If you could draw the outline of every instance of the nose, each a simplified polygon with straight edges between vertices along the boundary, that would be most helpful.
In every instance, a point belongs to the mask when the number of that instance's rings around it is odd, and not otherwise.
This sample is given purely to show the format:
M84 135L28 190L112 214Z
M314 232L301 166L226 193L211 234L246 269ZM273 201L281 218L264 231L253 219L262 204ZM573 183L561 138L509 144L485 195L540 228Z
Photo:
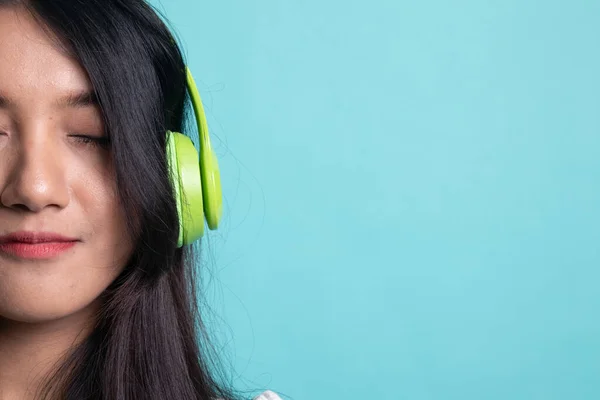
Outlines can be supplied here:
M0 161L0 204L4 207L12 209L28 211L37 213L47 208L63 208L67 206L69 201L69 192L66 180L66 167L64 159L49 139L42 139L52 136L47 132L39 132L36 137L23 135L20 141L2 152L8 152L8 158L2 155Z

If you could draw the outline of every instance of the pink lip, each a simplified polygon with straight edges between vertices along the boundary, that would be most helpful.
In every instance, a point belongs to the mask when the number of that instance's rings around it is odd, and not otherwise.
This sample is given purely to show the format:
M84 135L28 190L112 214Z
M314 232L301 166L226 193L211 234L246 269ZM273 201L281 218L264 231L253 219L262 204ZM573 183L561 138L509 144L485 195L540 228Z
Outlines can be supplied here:
M77 244L78 240L53 233L39 232L16 232L11 234L0 236L0 252L5 254L24 259L37 259L37 260L54 258L68 250Z
M8 243L0 244L0 252L20 258L25 259L50 259L57 256L76 245L77 242L49 242L33 244L18 242L12 242Z

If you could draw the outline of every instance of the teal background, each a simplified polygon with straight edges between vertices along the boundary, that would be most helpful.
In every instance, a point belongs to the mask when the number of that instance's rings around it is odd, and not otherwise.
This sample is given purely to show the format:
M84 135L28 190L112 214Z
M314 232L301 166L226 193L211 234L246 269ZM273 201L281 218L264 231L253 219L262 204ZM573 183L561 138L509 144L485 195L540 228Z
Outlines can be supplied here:
M416 399L600 399L599 245L600 233L600 109L600 1L419 0L324 1L314 0L197 1L163 0L159 5L180 35L202 94L222 170L225 200L225 223L208 237L211 297L218 319L213 319L239 388L271 388L287 399L309 400Z

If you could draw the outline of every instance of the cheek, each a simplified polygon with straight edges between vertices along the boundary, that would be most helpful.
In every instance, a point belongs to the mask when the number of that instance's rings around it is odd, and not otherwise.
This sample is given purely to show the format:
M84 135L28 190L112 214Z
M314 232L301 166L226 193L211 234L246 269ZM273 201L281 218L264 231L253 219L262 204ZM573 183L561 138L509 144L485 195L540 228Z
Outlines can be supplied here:
M98 251L105 252L106 257L114 256L118 257L130 252L131 240L127 231L126 216L115 183L114 170L107 168L101 170L97 169L75 179L72 188L73 196L82 214L81 220L86 224L81 230L85 233L84 240ZM107 164L112 166L112 161Z
M83 239L85 243L91 246L97 251L106 253L105 256L113 255L118 256L130 252L131 240L127 231L126 215L115 188L110 187L111 182L105 182L100 185L86 184L74 189L74 193L77 200L78 204L84 215L83 219L87 228L85 231Z

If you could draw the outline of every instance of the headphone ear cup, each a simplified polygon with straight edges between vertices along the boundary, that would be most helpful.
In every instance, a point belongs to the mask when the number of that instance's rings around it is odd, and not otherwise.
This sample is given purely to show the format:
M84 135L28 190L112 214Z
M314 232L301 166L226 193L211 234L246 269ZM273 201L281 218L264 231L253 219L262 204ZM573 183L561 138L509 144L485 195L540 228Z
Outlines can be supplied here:
M179 168L177 162L177 154L175 140L175 135L172 131L167 131L167 139L166 144L168 168L172 187L173 187L178 217L178 222L179 230L177 246L179 249L183 244L183 228L182 219L180 181Z
M179 223L180 229L177 247L190 244L204 235L204 211L202 188L202 182L200 172L198 154L191 140L186 136L180 133L176 132L167 131L168 138L167 145L168 159L172 183L175 190L176 201L178 210Z
M217 229L222 215L222 190L218 163L216 155L212 149L205 151L201 151L201 160L200 168L202 179L202 184L204 199L204 210L207 223L211 230Z

